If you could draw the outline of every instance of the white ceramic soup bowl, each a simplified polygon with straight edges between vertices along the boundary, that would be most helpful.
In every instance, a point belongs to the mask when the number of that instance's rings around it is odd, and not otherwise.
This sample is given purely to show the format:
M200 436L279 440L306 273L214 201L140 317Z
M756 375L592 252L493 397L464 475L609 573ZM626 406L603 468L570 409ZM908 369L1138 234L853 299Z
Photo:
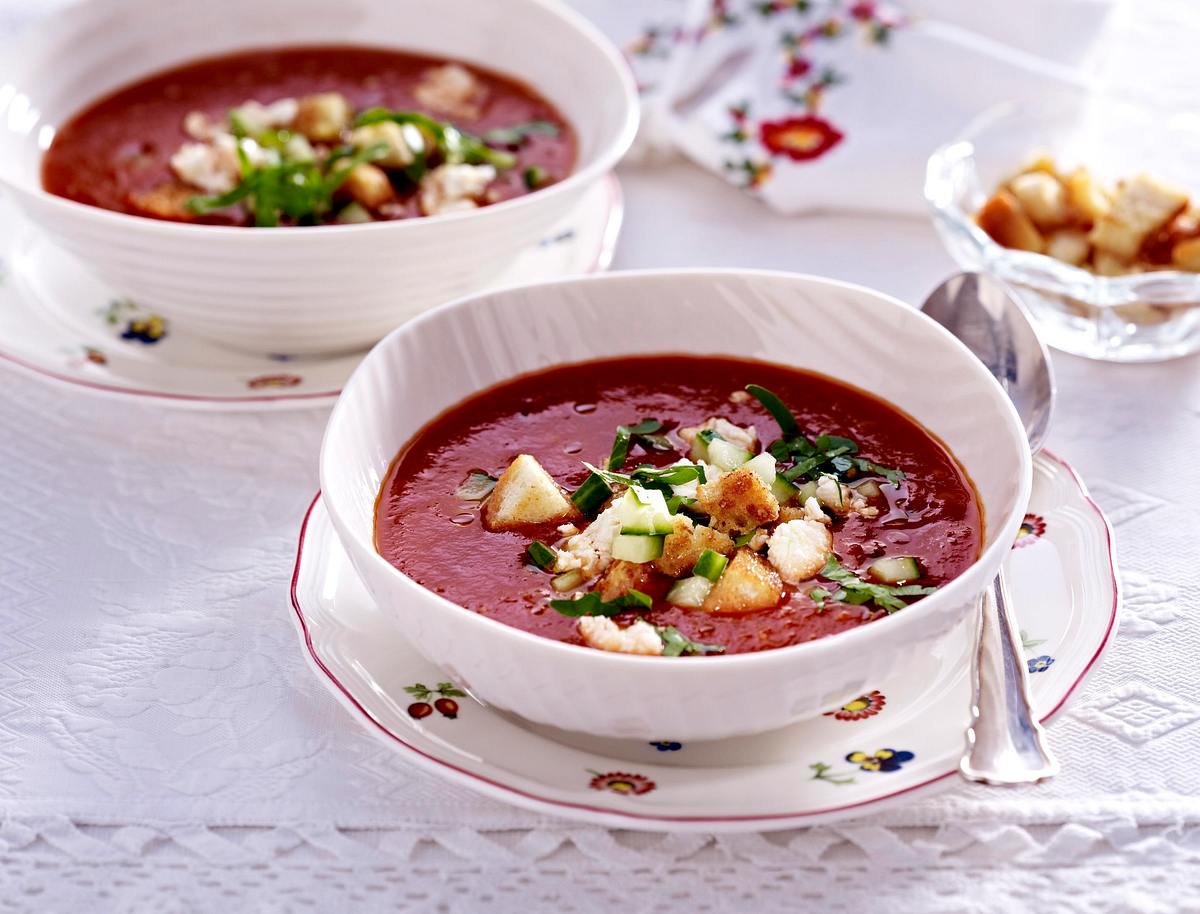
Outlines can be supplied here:
M65 14L49 17L0 56L0 182L28 217L60 245L77 256L120 293L158 311L181 328L237 348L274 353L336 352L365 347L420 311L487 286L521 252L541 239L623 155L637 127L637 92L621 53L587 21L555 0L341 0L205 0L196 4L147 0L86 0ZM578 158L573 174L561 182L521 198L469 212L376 224L284 229L235 228L178 224L111 212L50 195L42 189L39 166L57 126L92 101L141 78L191 60L255 47L316 45L372 45L461 60L518 78L551 101L577 132Z
M999 385L961 343L922 313L875 291L826 279L772 272L656 271L576 279L489 292L436 309L392 332L368 355L348 383L328 423L320 460L322 492L340 540L373 596L420 651L481 700L541 724L610 736L644 739L711 739L771 729L836 707L882 681L969 615L1010 549L1029 499L1032 460L1021 422ZM804 644L752 654L674 658L622 655L551 641L462 608L415 583L378 555L373 542L374 505L389 465L402 446L431 419L474 393L516 375L566 362L657 352L727 355L765 360L821 373L879 395L913 417L948 445L977 486L986 519L986 544L979 559L958 578L903 611L844 633ZM821 340L844 340L844 345L813 344L818 327ZM462 556L471 574L489 573Z

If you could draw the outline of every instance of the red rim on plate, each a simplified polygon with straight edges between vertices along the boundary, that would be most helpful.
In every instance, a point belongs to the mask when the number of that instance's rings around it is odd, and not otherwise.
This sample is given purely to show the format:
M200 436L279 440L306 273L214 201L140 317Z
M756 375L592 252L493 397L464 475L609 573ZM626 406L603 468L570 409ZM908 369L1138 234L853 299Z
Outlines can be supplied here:
M292 605L298 624L300 637L311 661L355 710L377 730L414 756L414 760L435 771L451 772L470 786L511 801L516 805L552 814L557 810L569 809L583 811L615 821L678 823L697 825L729 823L773 823L782 820L804 820L888 802L905 795L920 791L957 774L957 767L885 795L842 805L794 812L736 816L677 816L629 811L546 797L506 784L453 764L414 745L389 728L361 704L350 690L326 665L316 651L297 593L308 523L321 496L319 490L306 512L301 528L290 591ZM1104 528L1112 585L1112 599L1108 623L1100 643L1081 671L1052 709L1040 719L1046 724L1062 709L1093 669L1111 641L1119 614L1120 597L1113 531L1107 518L1092 497L1077 471L1067 461L1043 449L1040 454L1064 468L1086 503L1096 514Z

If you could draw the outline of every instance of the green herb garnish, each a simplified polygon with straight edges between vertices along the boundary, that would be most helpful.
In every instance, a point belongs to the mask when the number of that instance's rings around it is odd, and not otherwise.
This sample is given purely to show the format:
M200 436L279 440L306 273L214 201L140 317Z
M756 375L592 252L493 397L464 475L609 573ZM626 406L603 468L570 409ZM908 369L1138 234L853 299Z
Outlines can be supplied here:
M449 123L440 121L418 112L395 111L376 107L359 114L355 126L364 126L390 121L403 125L410 124L418 128L435 149L425 149L417 162L421 171L432 164L430 160L432 151L446 164L489 164L499 169L512 168L517 162L516 157L507 152L490 148L483 140L460 130ZM419 179L420 174L407 173L415 179Z
M614 616L632 609L651 609L653 602L649 595L632 588L612 601L604 601L597 592L590 592L577 599L550 600L550 607L566 617L576 618L584 616Z
M725 652L725 646L706 644L689 639L672 626L656 626L655 629L664 643L663 656L673 657L684 655L702 655Z
M592 474L598 476L610 485L637 485L650 489L658 489L668 496L673 494L672 487L696 481L703 484L707 481L703 466L686 464L658 468L648 465L639 466L629 474L625 474L601 469L585 463Z
M527 548L526 552L532 564L545 571L552 569L557 560L557 556L556 552L539 541L534 541Z
M531 135L538 134L553 137L559 136L559 128L554 123L543 120L535 120L506 127L496 128L488 131L482 135L482 140L488 144L498 146L521 146Z
M667 451L674 449L665 436L654 434L661 430L662 422L652 418L647 418L636 424L628 426L622 425L617 426L615 440L605 467L610 471L618 471L625 465L630 445L635 442L648 449Z
M741 547L748 546L758 533L760 528L756 528L733 539L736 546Z
M886 467L858 456L859 445L851 439L835 435L822 435L812 440L804 434L796 417L776 394L758 385L750 384L745 389L763 405L779 425L782 437L771 444L768 450L779 462L793 464L788 468L779 472L787 482L794 482L800 478L811 479L827 474L842 480L853 478L860 474L871 474L883 476L893 484L905 478L901 470Z
M523 181L527 189L532 191L537 189L549 182L549 175L546 170L538 166L530 166L522 172Z
M191 212L202 215L242 203L253 213L257 227L276 227L286 218L300 225L312 225L330 211L334 194L356 167L386 155L388 149L382 143L335 160L332 156L324 167L316 161L281 161L274 165L253 166L243 146L239 143L237 152L241 169L241 180L235 188L221 195L192 197L187 204Z
M481 501L489 495L499 480L482 470L472 470L456 491L456 497L466 501Z
M571 496L571 500L582 514L587 515L594 514L604 502L612 496L613 491L605 476L610 475L590 467L592 472Z
M889 613L894 613L909 605L901 597L923 596L934 593L938 588L915 585L892 586L872 583L864 580L841 564L832 554L818 575L840 584L840 589L829 597L832 601L860 605L872 602Z
M825 608L825 601L831 598L831 594L826 589L819 587L809 590L808 595L815 605L817 613L823 612Z

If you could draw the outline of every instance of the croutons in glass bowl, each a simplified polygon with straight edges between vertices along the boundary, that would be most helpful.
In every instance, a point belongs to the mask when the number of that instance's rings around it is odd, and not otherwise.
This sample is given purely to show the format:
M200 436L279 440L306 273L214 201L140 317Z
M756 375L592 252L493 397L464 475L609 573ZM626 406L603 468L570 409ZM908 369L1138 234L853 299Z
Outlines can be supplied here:
M1200 118L1144 109L1125 102L1093 97L1075 97L1000 106L977 118L957 139L939 148L928 162L925 191L937 227L951 255L965 268L986 270L1012 285L1032 314L1045 341L1059 349L1092 358L1126 362L1155 361L1185 355L1200 348L1200 202L1190 193L1188 164L1200 153Z

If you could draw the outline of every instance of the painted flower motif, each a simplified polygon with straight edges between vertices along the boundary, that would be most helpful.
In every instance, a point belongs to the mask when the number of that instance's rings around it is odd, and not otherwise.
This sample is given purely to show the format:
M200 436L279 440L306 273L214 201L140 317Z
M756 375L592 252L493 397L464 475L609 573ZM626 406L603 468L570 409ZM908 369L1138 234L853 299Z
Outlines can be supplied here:
M1021 548L1032 544L1044 535L1046 530L1046 524L1044 518L1039 515L1028 513L1024 518L1019 528L1017 536L1012 548Z
M590 771L594 776L590 782L590 787L595 790L606 790L625 795L642 795L655 789L655 783L642 775L620 772L602 773Z
M87 346L83 347L84 357L87 362L101 366L107 365L109 359L101 350Z
M860 22L869 21L875 16L876 8L873 0L861 0L852 5L849 10L850 16Z
M253 378L247 381L247 386L251 389L278 388L285 388L294 387L302 383L303 379L299 375L287 374L278 374L276 375L264 375Z
M790 57L785 74L785 79L789 81L803 78L811 72L813 66L811 61L805 58L797 56Z
M831 716L838 720L849 721L861 720L878 714L886 704L886 697L876 689L847 703L833 711L825 712L825 716Z
M1027 664L1028 672L1032 674L1046 671L1055 661L1054 657L1047 655L1040 655L1040 656L1028 659Z
M900 770L903 764L915 758L914 753L904 750L897 750L886 748L869 754L861 751L848 753L845 760L856 765L863 771L887 772Z
M834 147L844 138L843 134L827 121L814 115L806 115L775 121L763 122L760 126L760 143L773 154L783 155L795 161L808 161L818 158Z
M675 741L651 741L649 745L655 748L660 752L672 752L682 750L682 743Z
M128 321L120 336L124 340L140 342L144 344L155 344L167 336L167 325L165 319L158 315L152 314L141 318L134 318Z

